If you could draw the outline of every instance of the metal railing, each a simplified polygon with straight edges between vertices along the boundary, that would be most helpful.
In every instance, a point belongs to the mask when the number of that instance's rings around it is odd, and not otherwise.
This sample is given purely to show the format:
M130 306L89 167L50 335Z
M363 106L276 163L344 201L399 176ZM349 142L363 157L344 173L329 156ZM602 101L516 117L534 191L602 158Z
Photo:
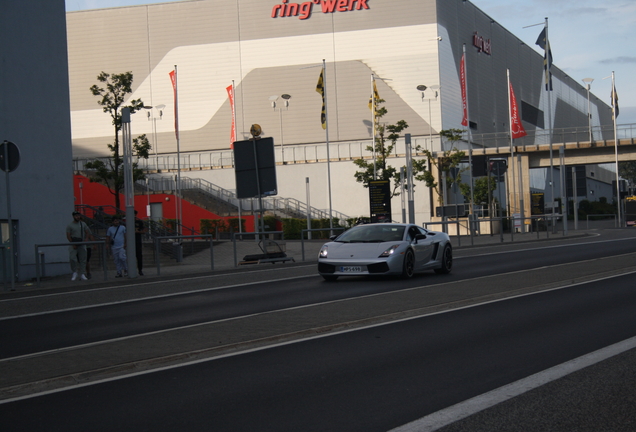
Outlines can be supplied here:
M45 271L45 266L46 264L44 258L45 255L41 249L51 247L60 247L64 246L68 248L71 244L67 242L66 243L44 244L38 244L34 245L35 251L36 285L39 289L41 279ZM99 245L99 254L101 258L101 263L104 274L104 280L107 280L107 269L105 249L105 241L89 241L85 242L73 242L71 246L82 245Z
M332 228L312 229L305 229L301 230L301 253L303 263L305 260L305 233L318 232L322 232L329 231L332 236L334 231L344 231L350 228L342 227L338 227L336 228Z
M182 171L234 167L234 154L232 150L225 149L202 152L193 152L174 154L151 155L148 159L137 159L138 168L149 171L175 171L180 167ZM579 127L557 128L551 130L528 130L527 135L516 140L515 146L520 147L534 145L549 144L551 136L553 144L560 144L578 142L588 142L590 129L586 126ZM275 159L278 164L301 163L318 163L327 161L327 148L324 142L314 143L285 145L284 158L280 146L275 147ZM330 142L329 147L331 161L352 160L361 158L370 160L374 154L366 148L370 145L370 140L356 140L354 141ZM496 133L472 134L473 148L510 148L509 132L494 132ZM430 150L443 148L440 135L411 137L413 149L418 148ZM614 140L613 125L592 126L593 141ZM636 138L636 124L617 124L617 138L622 139ZM406 150L404 138L399 138L396 143L392 156L405 156ZM73 162L75 171L83 171L89 159L75 159ZM89 160L106 161L110 158L93 158ZM424 153L414 152L414 156L420 156Z
M454 225L456 228L456 235L448 235L452 238L456 236L458 243L461 247L462 227L466 233L463 237L470 237L471 241L471 245L474 245L474 238L476 230L475 224L485 223L490 225L490 233L481 235L487 235L494 236L494 225L498 222L498 233L501 242L504 242L504 232L510 235L510 241L514 242L515 233L519 235L536 233L539 240L541 231L546 233L546 238L550 238L550 231L555 235L558 231L556 221L563 216L557 214L552 215L544 215L527 217L523 218L517 217L506 217L484 218L473 221L473 229L469 229L470 221L467 219L456 219L447 221L429 222L423 224L423 227L427 229L431 226L443 226L442 231L448 233L448 227ZM507 228L504 230L504 221ZM561 231L565 236L565 230ZM548 221L552 223L547 224Z
M157 276L161 276L161 259L162 255L170 255L175 259L177 263L181 263L184 258L184 245L182 240L187 239L208 239L209 243L210 263L210 270L214 271L213 235L203 234L200 235L182 236L181 235L159 236L153 238L155 246L155 255ZM165 239L165 241L174 240L168 244L170 244L172 249L171 251L162 251L162 244Z
M199 190L213 197L223 201L237 208L240 206L242 211L248 212L252 211L252 200L248 199L238 199L234 191L228 190L203 179L194 179L186 177L181 177L181 190ZM309 206L305 203L294 198L282 198L270 196L262 199L264 210L274 212L279 211L287 214L291 213L300 214L306 216L309 211L310 217L316 219L328 219L329 215L328 211ZM176 190L176 181L173 176L167 176L163 177L153 177L148 179L148 186L150 190L157 191L172 191ZM350 217L338 211L332 210L332 216L341 220L345 220ZM145 180L137 183L145 185Z

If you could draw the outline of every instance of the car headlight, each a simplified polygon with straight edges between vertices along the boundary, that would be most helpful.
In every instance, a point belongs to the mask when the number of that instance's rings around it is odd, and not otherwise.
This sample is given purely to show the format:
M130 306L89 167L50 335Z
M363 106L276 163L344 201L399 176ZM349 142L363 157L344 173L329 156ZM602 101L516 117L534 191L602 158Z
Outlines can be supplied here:
M327 258L328 252L328 247L325 245L323 245L321 249L319 254L319 258Z
M395 245L394 245L385 250L383 253L378 256L380 257L388 257L392 255L399 247L401 245L397 244Z

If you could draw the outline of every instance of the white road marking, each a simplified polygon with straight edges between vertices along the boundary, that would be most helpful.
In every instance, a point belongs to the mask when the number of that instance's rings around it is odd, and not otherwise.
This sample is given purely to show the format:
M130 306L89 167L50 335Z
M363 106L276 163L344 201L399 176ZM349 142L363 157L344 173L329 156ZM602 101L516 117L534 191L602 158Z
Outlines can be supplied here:
M431 414L415 421L391 430L390 432L431 432L489 408L572 373L610 358L636 347L636 336L553 367L525 378Z
M443 410L401 427L412 427L416 429L395 429L389 432L423 432L435 429L425 429L430 422L437 422L435 428L441 427L523 393L558 378L626 351L636 346L636 337L634 337L546 370L531 376ZM636 273L636 271L562 286L525 294L482 302L453 309L399 319L392 321L373 324L361 327L346 329L273 344L225 354L213 357L199 359L152 369L122 375L32 394L4 400L0 400L0 405L12 402L98 384L164 371L246 354L304 342L403 322L480 306L572 287ZM288 309L298 309L306 306L300 306Z

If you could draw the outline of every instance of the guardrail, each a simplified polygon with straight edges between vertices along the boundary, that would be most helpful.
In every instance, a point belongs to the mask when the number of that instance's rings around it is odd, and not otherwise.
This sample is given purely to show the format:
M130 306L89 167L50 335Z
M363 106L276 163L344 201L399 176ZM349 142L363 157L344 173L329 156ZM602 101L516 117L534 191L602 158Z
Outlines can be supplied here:
M201 235L181 236L183 235L162 236L154 237L155 247L155 253L157 276L160 276L161 266L161 248L162 240L205 239L209 239L210 247L209 245L210 257L210 270L214 271L213 235L209 234L199 234ZM171 242L173 248L172 253L173 256L177 262L183 262L183 243L179 241Z
M41 276L45 273L44 265L45 266L44 254L41 248L54 247L59 247L63 246L67 247L71 246L70 242L65 243L45 244L38 244L34 245L35 251L36 285L39 289L40 285ZM72 246L81 245L98 245L101 258L102 267L104 274L104 280L107 280L107 269L105 249L105 241L88 241L86 242L73 242Z
M302 260L304 263L305 259L305 233L318 232L330 231L331 235L333 235L333 231L344 231L348 229L349 228L342 227L338 227L337 228L333 228L311 229L305 229L301 230L301 244Z
M474 245L474 236L478 229L474 225L485 223L490 224L490 233L485 235L494 236L493 222L499 224L498 234L501 242L504 242L504 221L507 221L508 233L510 236L510 241L514 242L515 233L520 234L526 233L529 234L536 232L538 240L542 231L546 233L546 238L550 237L550 231L554 234L558 233L556 221L563 216L557 213L553 215L548 215L534 216L522 218L518 217L508 217L484 218L473 221L473 225L473 229L469 229L469 223L468 219L457 219L450 221L427 222L423 224L424 228L429 229L429 226L441 225L444 232L448 233L448 226L455 225L456 231L456 235L448 235L451 237L457 237L458 246L461 246L461 227L468 233L464 236L470 236L471 241L471 245ZM545 230L539 229L539 222L547 222L551 222L549 225L545 224ZM564 236L566 232L562 229ZM530 221L528 224L524 221Z

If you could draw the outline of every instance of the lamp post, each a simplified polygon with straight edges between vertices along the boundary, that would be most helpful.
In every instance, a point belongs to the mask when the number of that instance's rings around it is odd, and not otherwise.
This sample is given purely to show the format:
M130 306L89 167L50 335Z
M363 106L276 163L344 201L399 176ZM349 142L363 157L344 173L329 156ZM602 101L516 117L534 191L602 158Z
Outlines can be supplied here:
M281 160L282 164L285 164L284 155L284 151L283 128L283 118L282 111L284 106L287 110L289 106L289 99L291 99L291 95L287 94L282 94L280 97L283 101L280 107L277 108L280 114L280 133L281 145L280 143L281 149ZM277 105L277 100L279 99L279 96L275 95L274 96L270 96L269 100L271 101L272 106L276 111Z
M590 93L591 83L595 80L592 78L585 78L581 80L586 84L587 96L587 103L588 101L587 110L588 115L589 135L589 142L591 143L593 139L592 134L592 118L590 108Z
M439 85L433 85L429 87L422 85L418 85L417 88L421 93L421 97L423 102L425 99L425 90L429 89L435 91L435 95L434 99L437 100L438 95L438 91L440 87ZM428 98L428 103L429 125L429 132L430 150L433 151L432 138L432 121L431 102L432 98Z
M144 106L143 108L147 110L147 116L148 120L153 122L152 128L153 132L153 145L155 156L157 156L158 148L157 136L156 127L156 123L157 119L162 120L163 110L165 107L164 103L156 106ZM158 117L154 114L156 109L158 112Z

